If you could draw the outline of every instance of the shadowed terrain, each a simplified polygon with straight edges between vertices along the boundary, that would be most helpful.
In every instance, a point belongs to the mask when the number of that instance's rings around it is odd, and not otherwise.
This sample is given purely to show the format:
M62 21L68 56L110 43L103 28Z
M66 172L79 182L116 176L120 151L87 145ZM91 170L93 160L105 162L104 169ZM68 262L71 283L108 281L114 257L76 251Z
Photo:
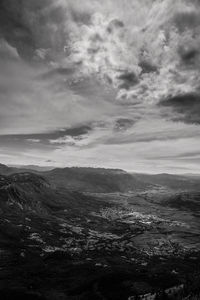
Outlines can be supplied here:
M200 191L198 187L199 178L163 174L157 175L129 174L121 170L82 168L72 168L58 169L42 172L12 168L1 165L0 188L0 291L3 299L45 299L49 300L66 299L113 299L126 300L146 294L155 295L156 299L192 299L192 295L198 295L199 291L200 265L200 225L199 221L200 207ZM174 292L168 291L176 286Z

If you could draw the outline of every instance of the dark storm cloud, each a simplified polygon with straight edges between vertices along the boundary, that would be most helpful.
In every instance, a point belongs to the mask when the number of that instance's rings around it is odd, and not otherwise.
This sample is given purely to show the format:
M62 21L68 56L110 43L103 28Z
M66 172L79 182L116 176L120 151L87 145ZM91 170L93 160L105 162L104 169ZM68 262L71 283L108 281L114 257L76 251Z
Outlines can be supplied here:
M121 20L116 19L112 20L108 25L107 27L107 31L110 35L111 34L116 30L119 29L124 28L125 25L124 24Z
M29 134L0 135L0 143L1 143L5 145L13 144L19 144L19 146L22 142L27 144L28 145L32 144L31 145L35 143L44 145L48 145L50 144L49 140L54 140L65 137L65 136L76 137L78 138L80 136L85 135L91 131L92 127L89 125L80 125L80 126L68 128L64 128L60 130L49 132L47 133Z
M175 23L177 27L181 31L183 31L188 28L192 28L196 27L200 25L199 13L194 11L192 12L187 12L177 13L174 18Z
M190 1L194 5L193 9L188 9L188 10L176 13L174 17L174 23L182 38L180 41L178 49L177 49L181 59L181 63L183 63L187 65L189 65L193 64L193 67L199 69L199 61L200 53L199 48L200 42L199 38L200 28L200 3L199 3L195 1ZM196 10L194 9L196 4Z
M30 1L22 0L18 1L6 0L1 0L0 5L0 35L14 47L16 47L20 55L28 60L34 57L36 49L41 48L47 49L49 48L53 51L63 51L63 48L66 43L67 32L65 35L66 26L65 26L68 15L66 10L61 6L56 5L56 2L49 0L28 0Z
M88 125L84 125L82 126L76 127L63 130L63 134L65 135L74 136L78 136L86 134L93 129L92 128L92 127Z
M139 82L137 77L134 72L126 72L122 73L122 74L118 76L118 78L120 85L119 83L119 88L128 90L129 89L135 85Z
M86 25L90 24L91 20L91 14L85 11L84 11L81 13L74 9L73 8L72 6L71 10L71 14L72 18L75 23L88 24Z
M178 113L178 117L176 114L175 116L175 120L178 121L178 120L183 121L186 123L195 123L200 124L200 95L195 93L194 94L190 93L188 94L182 94L172 97L160 102L160 105L163 106L172 108L175 113Z
M179 50L179 52L183 61L186 63L187 63L195 62L196 57L200 54L199 50L191 47L192 48L185 47L187 48L181 47Z
M177 51L181 59L181 65L184 64L186 68L190 69L191 68L199 70L200 52L199 48L200 42L197 38L193 37L193 39L188 41L183 41L179 46Z
M26 57L32 56L35 48L35 42L33 37L33 33L27 18L26 19L27 5L24 1L18 1L2 0L0 3L0 30L1 34L10 44L18 48L19 53Z
M34 49L34 42L32 38L32 34L30 29L26 23L23 19L23 11L22 2L10 1L6 1L2 0L0 3L0 35L12 45L12 46L17 47L19 53L23 53L22 52L26 55L33 53Z
M135 121L131 119L123 118L121 118L115 121L114 130L118 131L122 131L126 130L130 128L134 125Z
M141 74L146 73L157 72L158 70L157 66L154 65L149 62L145 61L146 60L141 60L139 64L139 65L141 68L142 69Z

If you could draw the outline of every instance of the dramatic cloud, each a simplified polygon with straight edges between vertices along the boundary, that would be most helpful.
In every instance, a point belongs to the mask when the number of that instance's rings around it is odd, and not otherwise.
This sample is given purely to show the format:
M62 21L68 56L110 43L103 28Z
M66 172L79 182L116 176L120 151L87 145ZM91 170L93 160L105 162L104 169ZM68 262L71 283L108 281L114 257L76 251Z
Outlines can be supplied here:
M133 126L135 122L131 119L123 118L119 118L121 119L116 120L114 127L114 130L119 131L123 131L128 129L132 127L133 127Z
M195 162L196 156L189 158L182 149L189 153L195 152L200 145L199 136L200 110L200 6L199 0L85 0L83 4L80 0L0 0L0 67L3 71L0 75L0 139L1 145L0 160L7 162L20 159L22 163L53 164L57 165L66 164L70 160L72 164L87 165L100 165L150 171L161 170L172 170L172 166L179 168L198 171Z
M195 94L190 93L192 94L175 95L177 96L171 97L161 102L161 106L172 107L174 111L178 113L178 116L174 116L174 120L181 120L187 123L200 123L200 94Z
M126 9L126 18L113 7L112 11L108 10L105 16L102 11L93 15L90 24L84 25L80 25L79 29L71 35L71 52L68 58L75 63L80 64L82 72L87 75L95 73L107 80L120 90L118 99L120 99L120 95L125 95L129 100L137 98L142 102L145 99L150 102L155 101L171 93L175 94L181 91L192 91L198 89L199 61L200 25L198 21L195 22L200 15L200 10L196 2L192 2L178 1L174 2L167 0L168 1L140 1L140 5L137 1L134 1L135 5L125 2L122 12ZM143 17L143 22L139 21L136 23L134 18L127 18L130 12L134 15ZM143 8L148 2L147 9ZM171 88L166 89L166 85ZM131 90L127 94L126 90Z

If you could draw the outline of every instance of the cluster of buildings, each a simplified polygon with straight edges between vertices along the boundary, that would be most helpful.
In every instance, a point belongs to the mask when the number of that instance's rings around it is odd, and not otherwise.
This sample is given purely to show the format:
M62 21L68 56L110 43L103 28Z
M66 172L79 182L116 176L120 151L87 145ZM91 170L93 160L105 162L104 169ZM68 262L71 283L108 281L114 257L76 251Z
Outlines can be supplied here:
M163 295L162 294L162 293L168 296L169 298L174 296L182 292L184 288L184 286L183 284L179 284L181 285L174 286L164 290L164 291L156 293L149 293L141 295L133 296L129 297L128 300L155 300L157 296Z

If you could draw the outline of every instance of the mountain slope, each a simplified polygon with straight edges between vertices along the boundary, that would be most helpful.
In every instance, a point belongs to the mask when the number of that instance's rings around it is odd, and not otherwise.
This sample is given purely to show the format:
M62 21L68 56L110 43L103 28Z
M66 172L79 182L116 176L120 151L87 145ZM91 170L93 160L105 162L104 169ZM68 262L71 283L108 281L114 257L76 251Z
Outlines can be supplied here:
M0 178L0 210L14 210L15 212L30 211L35 212L41 214L48 214L51 210L55 210L64 208L67 200L74 199L72 194L66 190L64 194L60 193L49 184L45 178L37 174L29 173L23 173L13 174L9 176L1 175Z
M64 187L72 190L76 190L86 192L91 192L96 193L101 192L105 193L114 192L126 192L135 190L140 189L144 189L150 186L151 184L144 182L140 180L128 173L122 170L114 169L92 168L68 168L60 169L58 168L48 172L44 172L43 175L53 184L60 187Z

